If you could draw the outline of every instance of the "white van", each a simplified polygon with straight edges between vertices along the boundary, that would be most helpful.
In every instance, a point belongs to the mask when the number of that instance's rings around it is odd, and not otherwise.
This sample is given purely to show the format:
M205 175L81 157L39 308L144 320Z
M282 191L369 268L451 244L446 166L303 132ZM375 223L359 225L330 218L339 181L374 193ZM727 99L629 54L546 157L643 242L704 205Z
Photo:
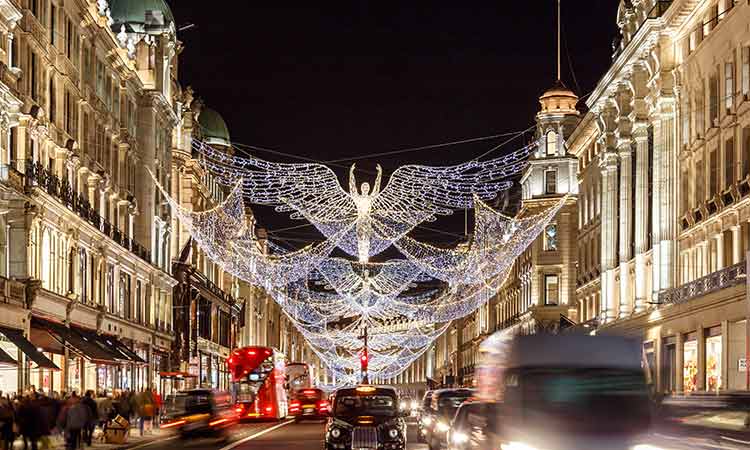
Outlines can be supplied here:
M480 348L480 362L477 374L480 399L486 402L495 403L495 407L488 409L493 417L486 417L485 425L471 428L474 448L545 450L628 449L637 444L640 437L648 433L651 421L651 407L648 388L642 362L642 349L638 341L616 336L554 335L511 336L500 332L487 339Z

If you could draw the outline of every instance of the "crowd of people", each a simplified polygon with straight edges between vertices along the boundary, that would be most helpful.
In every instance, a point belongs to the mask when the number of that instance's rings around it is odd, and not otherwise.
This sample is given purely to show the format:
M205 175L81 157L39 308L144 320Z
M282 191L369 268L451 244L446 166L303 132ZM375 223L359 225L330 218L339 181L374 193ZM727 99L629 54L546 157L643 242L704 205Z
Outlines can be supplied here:
M154 390L148 389L138 392L127 390L110 393L104 391L96 394L90 390L81 397L77 392L65 393L52 392L49 395L36 390L33 386L27 392L8 395L0 392L0 437L3 443L3 450L12 450L16 441L22 439L24 450L42 450L51 448L52 439L62 436L67 450L73 450L92 445L97 427L105 434L108 426L118 415L132 424L137 424L141 435L149 433L158 417L162 402L160 395Z

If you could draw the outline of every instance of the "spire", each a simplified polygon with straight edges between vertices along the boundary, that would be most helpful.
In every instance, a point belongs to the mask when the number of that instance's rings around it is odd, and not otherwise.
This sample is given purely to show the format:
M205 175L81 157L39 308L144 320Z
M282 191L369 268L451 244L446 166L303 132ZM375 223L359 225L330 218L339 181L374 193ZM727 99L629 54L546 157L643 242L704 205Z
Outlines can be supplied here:
M561 0L557 0L557 81L560 82L561 80Z

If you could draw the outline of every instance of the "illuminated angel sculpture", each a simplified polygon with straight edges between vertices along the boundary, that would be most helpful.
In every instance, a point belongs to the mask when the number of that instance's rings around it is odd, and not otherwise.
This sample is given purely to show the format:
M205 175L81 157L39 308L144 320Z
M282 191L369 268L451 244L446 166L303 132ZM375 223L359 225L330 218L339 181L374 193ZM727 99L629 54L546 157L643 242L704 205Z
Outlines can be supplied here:
M242 179L245 199L251 203L276 206L277 211L290 212L292 218L308 220L329 239L337 238L337 246L362 262L381 252L422 222L434 220L438 215L447 215L458 209L473 208L475 196L482 200L492 199L501 191L513 185L507 178L518 173L525 165L533 146L528 146L507 155L482 162L474 160L454 166L438 167L411 165L402 166L392 173L385 188L381 191L382 169L378 166L376 181L371 192L369 183L363 183L359 193L356 186L353 164L349 173L349 193L344 190L334 172L326 165L315 163L294 164L270 162L253 157L232 156L195 141L194 146L208 170L215 174L219 183L230 186Z

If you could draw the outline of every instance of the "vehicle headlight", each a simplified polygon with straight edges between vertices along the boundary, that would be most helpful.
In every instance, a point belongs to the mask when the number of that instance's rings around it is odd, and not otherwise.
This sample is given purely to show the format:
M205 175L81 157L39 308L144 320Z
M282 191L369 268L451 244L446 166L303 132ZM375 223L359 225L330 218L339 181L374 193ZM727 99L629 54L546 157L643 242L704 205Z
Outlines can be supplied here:
M422 424L427 426L431 424L432 422L432 421L431 417L427 416L426 416L421 419Z
M436 424L436 431L443 433L448 431L450 428L447 423L446 423L442 421L438 421Z
M334 438L339 438L341 435L341 430L337 428L333 428L330 432L331 436Z
M457 432L452 435L452 440L454 444L463 444L467 442L468 442L468 437L465 433Z
M388 434L391 439L395 439L398 438L399 434L399 430L395 428L391 428L388 432Z
M407 403L404 401L403 400L400 404L400 409L402 410L406 410L407 406Z
M411 403L410 407L412 410L416 410L418 408L418 404L417 401L413 400Z
M501 444L500 448L502 449L500 450L539 450L534 447L527 444L521 443L523 442L510 442L506 444Z

